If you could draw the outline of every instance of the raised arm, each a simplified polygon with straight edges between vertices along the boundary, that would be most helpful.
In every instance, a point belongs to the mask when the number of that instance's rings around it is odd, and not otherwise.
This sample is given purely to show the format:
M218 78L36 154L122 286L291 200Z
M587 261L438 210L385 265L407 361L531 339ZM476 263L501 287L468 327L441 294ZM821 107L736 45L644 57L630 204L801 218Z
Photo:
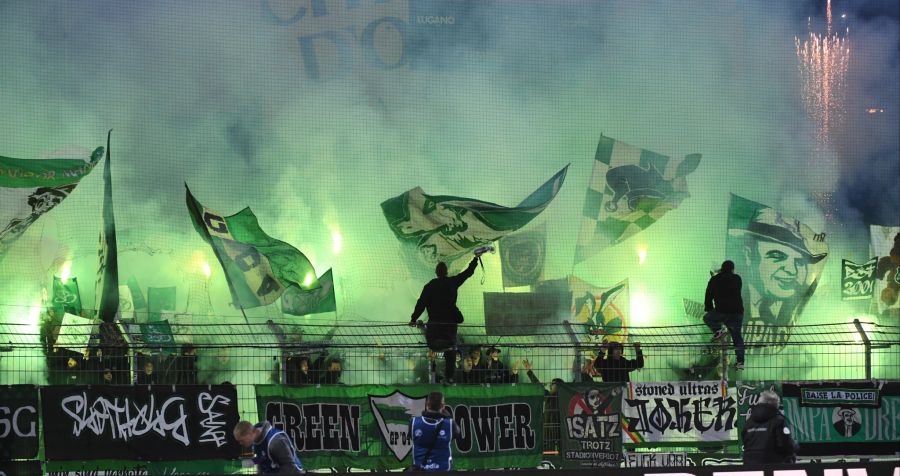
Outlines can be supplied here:
M641 344L636 341L634 345L636 354L636 359L632 361L627 361L628 370L630 371L644 367L644 357L641 348Z
M470 262L467 268L453 278L456 283L457 287L462 285L465 281L473 275L478 263L478 258L476 255Z

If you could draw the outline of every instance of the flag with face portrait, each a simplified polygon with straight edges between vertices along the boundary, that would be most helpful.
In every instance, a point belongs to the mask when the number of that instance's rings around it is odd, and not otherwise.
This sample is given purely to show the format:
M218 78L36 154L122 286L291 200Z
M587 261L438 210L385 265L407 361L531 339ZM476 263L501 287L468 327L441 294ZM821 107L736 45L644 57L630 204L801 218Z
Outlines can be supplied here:
M546 228L542 226L537 230L517 233L504 237L500 242L501 270L503 285L505 287L528 286L540 281L543 276L546 251Z
M842 260L841 295L843 300L850 300L871 299L874 291L877 258L873 258L864 263L858 264L846 259Z
M872 312L878 315L900 317L900 226L890 226L870 225L870 255L879 257L876 265L873 295Z
M726 257L736 263L735 272L743 278L743 301L745 310L744 331L745 341L764 341L775 344L772 348L782 348L790 336L790 325L798 323L798 318L814 293L825 264L828 248L825 234L814 231L811 227L768 206L736 195L731 195L727 226Z
M601 135L595 155L592 174L584 202L576 250L575 263L581 262L605 248L619 243L649 227L669 211L678 207L683 200L689 196L686 177L699 166L701 154L691 154L679 159L672 158Z
M440 261L450 262L480 246L486 245L524 226L539 215L550 204L564 183L568 166L566 166L515 207L507 207L479 200L453 196L427 195L421 188L417 187L385 201L381 205L385 217L391 230L401 242L415 246L417 257L424 263L431 266Z
M41 216L63 201L75 188L82 179L90 173L103 156L104 148L99 146L89 157L40 159L34 160L12 158L0 156L0 229L0 260L2 260L8 248Z

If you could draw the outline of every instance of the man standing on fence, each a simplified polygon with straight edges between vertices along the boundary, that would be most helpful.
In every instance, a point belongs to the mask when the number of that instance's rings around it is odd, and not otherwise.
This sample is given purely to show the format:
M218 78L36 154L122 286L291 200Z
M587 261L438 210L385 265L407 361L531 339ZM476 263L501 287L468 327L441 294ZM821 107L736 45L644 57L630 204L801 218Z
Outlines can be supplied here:
M784 416L779 412L780 398L774 391L768 390L760 394L759 402L753 407L744 427L742 436L744 448L743 453L743 464L763 464L794 463L799 446L792 438L790 429L786 426Z
M257 465L259 474L304 474L305 471L299 458L296 448L289 435L283 431L275 428L268 422L264 422L254 425L248 421L240 421L235 427L233 433L236 440L244 447L252 447L254 454L253 462Z
M417 302L410 321L410 326L416 326L418 319L424 311L428 310L428 321L425 334L428 347L435 352L443 352L445 363L445 369L444 378L446 383L453 383L456 361L456 341L458 324L463 323L463 316L456 304L458 288L469 278L473 275L480 255L476 254L466 269L457 275L449 277L446 263L442 262L438 263L435 270L437 277L425 285Z
M742 281L739 275L734 273L735 265L733 261L727 260L722 263L721 270L709 280L705 295L705 312L704 321L714 333L714 340L722 342L729 332L735 347L736 359L736 367L739 371L744 369L745 354L742 333L742 326L744 311L742 295Z
M441 392L432 392L426 398L425 409L421 416L414 417L411 423L413 464L411 468L415 471L450 471L452 464L451 443L453 439L454 431L458 431Z

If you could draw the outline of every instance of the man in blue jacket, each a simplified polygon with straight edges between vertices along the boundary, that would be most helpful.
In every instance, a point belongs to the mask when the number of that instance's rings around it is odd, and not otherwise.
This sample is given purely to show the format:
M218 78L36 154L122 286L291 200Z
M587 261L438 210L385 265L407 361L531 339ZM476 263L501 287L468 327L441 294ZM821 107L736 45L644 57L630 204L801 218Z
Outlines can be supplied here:
M253 462L257 464L259 474L304 474L305 471L300 460L295 446L288 434L281 430L275 428L268 422L264 422L254 425L248 421L240 421L235 427L233 433L236 440L244 447L252 447L254 454Z
M431 392L426 399L426 407L421 416L414 417L411 423L413 465L414 469L425 471L450 471L452 464L451 444L454 433L454 422L441 392Z

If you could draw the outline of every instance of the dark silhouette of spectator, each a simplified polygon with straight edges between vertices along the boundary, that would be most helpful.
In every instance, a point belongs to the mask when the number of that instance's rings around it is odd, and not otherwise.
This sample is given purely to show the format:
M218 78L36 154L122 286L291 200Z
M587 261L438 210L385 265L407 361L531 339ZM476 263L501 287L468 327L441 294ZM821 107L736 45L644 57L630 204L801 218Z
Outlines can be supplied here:
M761 393L758 403L751 410L750 415L745 424L742 434L743 446L743 464L763 464L790 463L794 462L799 446L792 437L790 429L786 425L784 417L779 410L780 398L774 391L768 390Z
M315 383L310 368L310 360L308 355L299 355L289 359L290 367L288 370L287 375L289 385L307 385Z
M481 358L481 350L479 346L474 346L469 349L468 355L463 360L463 371L461 381L461 383L468 384L480 384L484 382L485 367L485 363Z
M153 362L148 359L144 362L142 370L138 373L136 381L136 385L152 385L157 383L157 375L154 374L154 366Z
M604 343L598 350L598 356L587 366L587 381L598 375L602 378L603 382L612 382L623 383L631 381L628 373L644 367L644 358L639 342L634 344L637 359L631 360L623 357L623 347L621 343L615 342L610 343ZM608 356L604 359L604 350L609 349Z
M501 350L495 346L491 346L487 351L488 358L485 363L484 372L484 383L494 384L509 383L513 383L513 377L509 369L500 359Z
M458 326L465 319L456 304L458 288L473 274L478 263L478 256L476 255L465 270L457 275L449 277L446 263L442 262L438 263L435 270L437 277L425 285L416 304L410 320L410 326L416 326L418 319L424 311L428 310L428 322L425 328L425 336L428 347L435 352L443 352L445 365L444 379L448 383L453 383L455 375L457 330Z
M704 321L714 333L714 340L724 341L726 335L730 333L735 347L736 359L736 368L741 371L744 367L744 342L741 331L744 313L744 308L742 296L742 279L734 272L735 266L732 261L727 260L722 263L719 272L710 279L707 286L705 296L705 312Z
M198 370L197 366L198 362L197 348L191 344L184 344L181 349L181 354L178 360L179 361L177 382L181 384L187 384L189 385L198 383Z
M339 358L330 358L328 364L328 366L322 374L319 381L320 384L333 385L341 384L342 362Z

